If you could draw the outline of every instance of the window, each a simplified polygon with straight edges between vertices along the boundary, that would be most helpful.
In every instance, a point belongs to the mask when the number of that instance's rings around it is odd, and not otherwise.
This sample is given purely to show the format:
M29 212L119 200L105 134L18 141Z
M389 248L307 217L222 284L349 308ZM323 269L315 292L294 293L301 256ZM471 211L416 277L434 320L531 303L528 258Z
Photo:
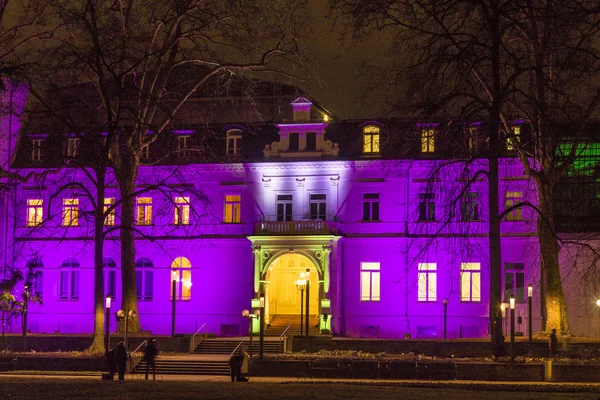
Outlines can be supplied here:
M40 139L33 139L32 142L32 149L31 160L35 162L38 162L42 160L42 154L41 150L42 144L42 140Z
M79 300L79 264L77 260L73 258L68 258L61 264L60 277L60 287L59 300Z
M224 223L240 223L241 219L240 217L241 207L241 195L226 195L225 198Z
M289 136L289 151L295 152L299 151L299 134L297 133L290 133Z
M187 258L183 257L178 257L173 261L172 266L171 287L172 289L172 280L176 280L176 300L191 300L191 288L192 284L191 279L191 263ZM173 295L171 288L171 300Z
M363 128L363 153L367 154L380 153L380 129L378 126L370 125Z
M190 221L190 212L189 197L175 197L174 202L174 225L189 225Z
M137 225L152 225L152 197L137 197Z
M25 279L30 281L32 287L30 291L33 295L41 299L43 292L43 264L40 259L35 258L28 261L26 265L27 273Z
M425 302L432 302L436 301L437 282L436 265L435 263L418 263L418 301Z
M514 148L515 144L519 141L521 130L521 126L512 126L512 132L510 132L507 136L507 141L506 145L508 151L512 151L516 148Z
M435 199L433 193L420 193L419 196L419 208L418 213L419 211L418 222L428 222L435 221Z
M515 192L507 191L505 194L505 210L513 206L522 202L523 200L522 192ZM522 221L522 208L520 207L514 209L506 215L506 221Z
M231 130L227 132L226 143L226 155L240 155L242 150L241 146L242 140L242 132L239 130Z
M137 299L141 301L151 301L153 298L153 264L151 260L147 258L143 257L137 260L135 264L136 272L136 283Z
M476 127L469 127L468 130L468 140L469 150L474 153L479 151L479 129Z
M181 157L187 156L187 152L186 149L188 149L188 140L190 136L188 135L180 135L178 136L177 137L177 147L179 154L180 158Z
M103 258L104 281L105 287L105 297L109 295L112 299L116 299L116 278L117 276L116 263L113 259L109 258Z
M79 198L72 198L70 199L63 199L63 226L78 226L79 208Z
M277 211L277 221L293 221L292 208L292 195L277 195L277 205L276 203Z
M146 160L150 158L150 144L147 144L143 146L141 150L141 154L140 156L142 160Z
M435 129L431 128L423 128L421 131L421 153L433 153L435 150Z
M374 262L361 262L361 301L380 301L380 263Z
M115 224L115 210L114 208L109 211L110 207L115 204L115 199L113 198L105 198L104 201L104 210L105 218L104 225L107 226L114 226Z
M464 195L461 204L461 221L480 221L478 198L478 193L474 192L469 192Z
M379 221L379 193L363 193L363 221Z
M461 263L460 281L461 287L461 301L466 302L477 302L481 300L481 286L480 288L481 276L480 263Z
M316 132L307 132L306 135L306 150L309 151L316 151Z
M505 288L504 293L504 299L507 303L511 297L514 296L516 302L521 302L525 301L524 269L524 263L505 263L504 266L505 271L504 278L504 284Z
M67 143L67 150L66 154L68 158L69 157L73 158L77 156L78 155L79 139L80 138L68 138Z
M33 227L41 225L43 220L43 199L27 199L27 227Z
M326 214L326 194L310 194L310 219L313 220L323 220L323 221L327 219Z

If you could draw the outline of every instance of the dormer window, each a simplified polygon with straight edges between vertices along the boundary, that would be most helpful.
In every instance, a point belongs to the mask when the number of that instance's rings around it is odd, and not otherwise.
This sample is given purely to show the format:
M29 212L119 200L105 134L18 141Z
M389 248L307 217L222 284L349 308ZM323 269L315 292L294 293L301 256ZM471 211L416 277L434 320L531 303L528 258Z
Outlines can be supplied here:
M434 153L435 149L435 129L427 127L421 129L421 153Z
M32 139L32 148L31 161L36 162L40 162L42 159L42 153L41 149L42 145L42 139Z
M506 147L508 151L513 151L515 150L515 146L516 144L519 140L521 132L521 127L520 125L516 125L511 127L511 131L507 136Z
M236 129L227 131L226 142L226 155L240 155L242 150L241 143L242 145L242 132Z
M469 149L471 153L475 153L479 151L479 130L476 126L472 126L468 128L468 141Z
M380 152L380 128L374 125L370 125L363 128L363 153L368 154L376 154Z
M76 157L78 153L79 142L79 138L68 138L67 143L66 156L72 158Z
M188 149L189 140L190 136L188 135L181 135L177 136L177 147L178 153L180 157L183 157L187 155L186 149Z

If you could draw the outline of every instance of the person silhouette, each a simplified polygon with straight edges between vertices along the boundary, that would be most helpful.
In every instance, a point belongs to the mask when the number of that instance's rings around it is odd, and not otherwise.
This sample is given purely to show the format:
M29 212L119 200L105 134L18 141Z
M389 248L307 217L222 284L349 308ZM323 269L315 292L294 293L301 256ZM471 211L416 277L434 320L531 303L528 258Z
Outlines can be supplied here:
M115 356L114 356L120 381L124 380L126 368L128 357L127 351L125 347L124 342L120 341L115 350Z
M155 339L148 339L146 347L144 351L144 360L146 363L146 368L145 379L148 380L148 375L150 367L152 367L153 375L153 380L157 379L156 378L156 365L155 360L158 355L158 350L157 345Z

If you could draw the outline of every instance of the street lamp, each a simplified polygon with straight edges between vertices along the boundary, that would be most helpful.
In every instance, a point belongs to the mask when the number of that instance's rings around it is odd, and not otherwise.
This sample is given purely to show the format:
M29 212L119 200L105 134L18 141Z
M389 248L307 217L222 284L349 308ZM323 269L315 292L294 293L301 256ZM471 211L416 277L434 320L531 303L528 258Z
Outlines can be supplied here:
M306 279L305 272L304 274L303 272L299 274L300 279L296 280L295 282L296 288L300 291L301 295L301 299L300 306L301 307L300 314L300 336L302 336L303 332L303 318L304 296L304 292L306 288Z
M124 340L125 348L128 349L128 320L130 319L134 319L137 315L137 313L133 310L125 311L120 309L117 313L117 317L118 317L123 320L124 318L125 327Z
M511 318L510 327L510 344L511 342L510 349L510 353L511 361L514 361L515 357L515 300L514 295L510 297L510 320Z
M105 299L105 315L106 343L105 350L107 353L110 349L110 315L111 303L111 299L110 295L107 295Z
M447 311L448 299L446 298L445 297L442 301L442 303L444 307L444 316L443 327L444 341L446 340L447 336Z
M598 305L599 315L599 338L600 336L600 300L599 298L596 302L597 307Z
M259 358L263 360L264 354L264 336L265 320L264 322L265 314L265 300L264 295L261 295L260 300L260 337L259 354Z
M529 342L530 348L532 344L532 336L533 332L532 321L532 306L533 288L531 284L529 284L528 287L528 324Z
M171 332L171 336L174 337L175 336L176 316L176 305L177 289L178 275L179 275L177 270L173 270L172 273L172 311Z
M305 273L306 287L306 303L305 322L305 326L306 336L308 339L309 333L309 329L310 299L310 269L307 268Z
M242 312L242 317L250 319L250 328L249 332L250 340L250 348L249 350L250 356L251 359L253 355L253 320L260 317L260 310L255 310L254 314L251 314L249 310L245 309Z
M506 314L507 304L503 302L502 302L500 306L502 315L503 323L503 335L505 335L507 330L506 327L506 320L507 322Z

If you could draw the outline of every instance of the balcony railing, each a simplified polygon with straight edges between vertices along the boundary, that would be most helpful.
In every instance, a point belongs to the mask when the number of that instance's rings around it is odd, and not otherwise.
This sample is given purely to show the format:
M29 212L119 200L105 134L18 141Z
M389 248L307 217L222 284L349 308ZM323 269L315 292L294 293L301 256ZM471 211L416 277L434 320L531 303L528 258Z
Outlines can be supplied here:
M331 221L313 220L304 220L300 221L264 221L256 223L255 234L260 235L323 235L332 233L330 227Z

